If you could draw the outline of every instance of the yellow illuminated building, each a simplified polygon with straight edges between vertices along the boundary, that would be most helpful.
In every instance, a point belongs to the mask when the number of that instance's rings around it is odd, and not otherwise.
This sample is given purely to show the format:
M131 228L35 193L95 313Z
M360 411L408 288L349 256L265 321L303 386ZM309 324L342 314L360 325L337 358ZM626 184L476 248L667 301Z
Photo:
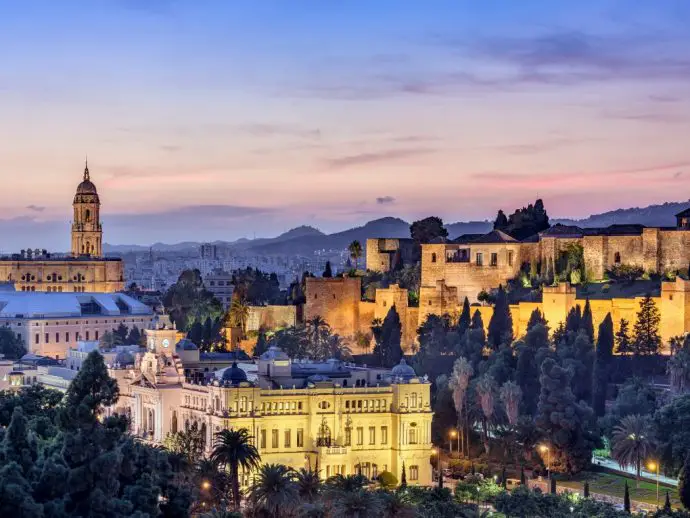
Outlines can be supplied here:
M391 471L399 480L404 463L408 484L431 484L431 428L430 383L403 362L391 370L365 367L334 360L324 362L294 361L278 348L271 348L254 364L233 365L215 373L205 382L192 382L186 365L196 365L200 353L170 327L147 330L148 349L133 368L112 372L120 386L122 396L113 410L130 415L134 433L153 443L162 443L167 435L196 425L204 434L207 451L212 447L214 433L224 429L248 429L264 463L280 463L295 468L318 468L322 477L360 473L372 479L384 471ZM244 484L248 482L250 473L244 473Z

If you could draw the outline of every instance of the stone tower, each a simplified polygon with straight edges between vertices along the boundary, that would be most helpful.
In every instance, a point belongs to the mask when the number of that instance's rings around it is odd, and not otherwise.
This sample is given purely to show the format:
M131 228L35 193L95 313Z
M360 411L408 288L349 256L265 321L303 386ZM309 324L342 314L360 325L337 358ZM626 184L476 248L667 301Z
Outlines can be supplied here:
M83 177L83 181L78 185L73 204L74 213L71 234L71 250L73 256L79 256L102 257L102 228L100 220L100 202L96 187L91 181L88 166L86 162Z

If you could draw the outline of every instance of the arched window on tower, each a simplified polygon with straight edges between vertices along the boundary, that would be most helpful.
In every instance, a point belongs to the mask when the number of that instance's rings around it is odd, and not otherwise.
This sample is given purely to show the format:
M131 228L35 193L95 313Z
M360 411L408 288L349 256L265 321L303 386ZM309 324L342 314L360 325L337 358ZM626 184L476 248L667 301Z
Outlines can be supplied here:
M85 214L85 220L86 222L90 222L91 220L91 211L88 209L86 209Z

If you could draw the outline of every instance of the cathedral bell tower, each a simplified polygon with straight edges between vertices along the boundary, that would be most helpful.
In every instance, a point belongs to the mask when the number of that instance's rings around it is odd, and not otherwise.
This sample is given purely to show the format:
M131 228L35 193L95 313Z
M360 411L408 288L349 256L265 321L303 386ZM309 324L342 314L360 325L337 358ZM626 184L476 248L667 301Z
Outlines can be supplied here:
M86 162L83 176L83 180L78 186L73 202L73 220L71 234L71 251L73 256L79 256L102 257L102 228L100 220L100 202L96 187L91 181L88 166Z

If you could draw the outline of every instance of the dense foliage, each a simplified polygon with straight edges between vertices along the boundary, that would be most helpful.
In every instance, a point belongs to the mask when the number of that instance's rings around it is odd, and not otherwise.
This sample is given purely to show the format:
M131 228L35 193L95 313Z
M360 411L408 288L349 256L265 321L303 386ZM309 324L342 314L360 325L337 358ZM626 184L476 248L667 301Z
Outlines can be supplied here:
M0 326L0 354L7 359L20 359L27 351L24 343L20 336L16 335L9 327L4 326Z

